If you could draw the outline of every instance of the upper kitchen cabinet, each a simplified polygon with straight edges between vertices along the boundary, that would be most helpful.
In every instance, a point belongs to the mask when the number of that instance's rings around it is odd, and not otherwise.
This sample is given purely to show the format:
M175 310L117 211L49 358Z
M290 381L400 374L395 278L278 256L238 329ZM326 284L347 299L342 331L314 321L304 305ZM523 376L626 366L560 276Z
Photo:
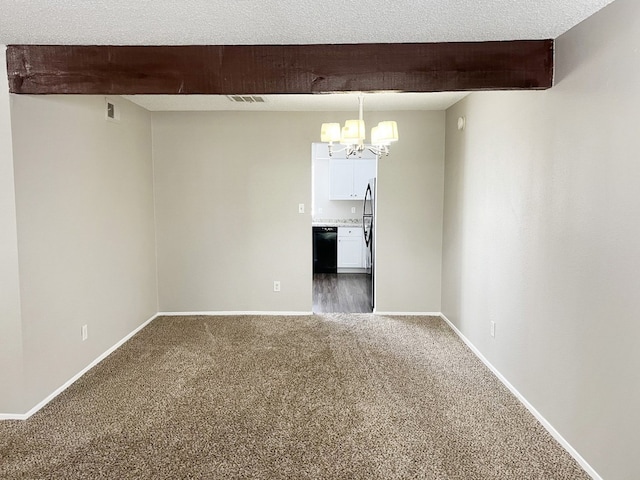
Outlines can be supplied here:
M348 159L330 159L330 200L363 200L369 179L376 177L376 159L358 158L352 158Z

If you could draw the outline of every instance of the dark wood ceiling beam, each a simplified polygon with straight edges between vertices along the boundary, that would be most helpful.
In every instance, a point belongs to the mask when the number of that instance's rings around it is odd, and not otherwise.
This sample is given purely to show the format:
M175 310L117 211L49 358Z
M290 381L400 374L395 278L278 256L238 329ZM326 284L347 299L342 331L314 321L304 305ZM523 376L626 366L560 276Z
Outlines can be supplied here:
M402 44L179 46L71 46L11 45L7 47L7 61L10 92L21 94L301 94L358 91L395 91L418 92L522 89L544 89L553 86L553 40L524 41Z

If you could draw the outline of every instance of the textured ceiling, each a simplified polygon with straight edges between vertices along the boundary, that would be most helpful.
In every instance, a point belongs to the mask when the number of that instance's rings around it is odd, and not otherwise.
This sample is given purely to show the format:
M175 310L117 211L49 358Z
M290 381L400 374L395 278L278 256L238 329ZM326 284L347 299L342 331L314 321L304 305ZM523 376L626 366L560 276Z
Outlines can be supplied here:
M335 0L54 0L0 0L0 44L158 44L277 44L470 41L555 38L613 0L365 0L354 2Z

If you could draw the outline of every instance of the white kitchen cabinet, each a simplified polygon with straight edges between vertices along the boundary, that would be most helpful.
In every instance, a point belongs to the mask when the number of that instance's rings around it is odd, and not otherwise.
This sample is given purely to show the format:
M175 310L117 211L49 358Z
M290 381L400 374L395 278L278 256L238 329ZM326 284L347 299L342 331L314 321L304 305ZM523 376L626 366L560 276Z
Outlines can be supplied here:
M353 182L354 178L353 169L353 160L349 159L330 159L330 200L354 200L354 193Z
M330 200L362 200L364 196L369 179L376 177L376 159L353 158L349 159L330 159Z
M337 264L338 268L363 268L363 253L364 243L362 227L338 227L338 259Z

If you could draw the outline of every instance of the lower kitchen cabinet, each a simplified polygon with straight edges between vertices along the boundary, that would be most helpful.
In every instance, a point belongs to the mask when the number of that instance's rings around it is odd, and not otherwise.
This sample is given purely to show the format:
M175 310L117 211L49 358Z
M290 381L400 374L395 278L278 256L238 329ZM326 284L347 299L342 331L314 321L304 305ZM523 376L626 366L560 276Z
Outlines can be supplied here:
M338 256L337 263L338 268L364 268L363 260L364 242L362 228L358 227L338 227Z

